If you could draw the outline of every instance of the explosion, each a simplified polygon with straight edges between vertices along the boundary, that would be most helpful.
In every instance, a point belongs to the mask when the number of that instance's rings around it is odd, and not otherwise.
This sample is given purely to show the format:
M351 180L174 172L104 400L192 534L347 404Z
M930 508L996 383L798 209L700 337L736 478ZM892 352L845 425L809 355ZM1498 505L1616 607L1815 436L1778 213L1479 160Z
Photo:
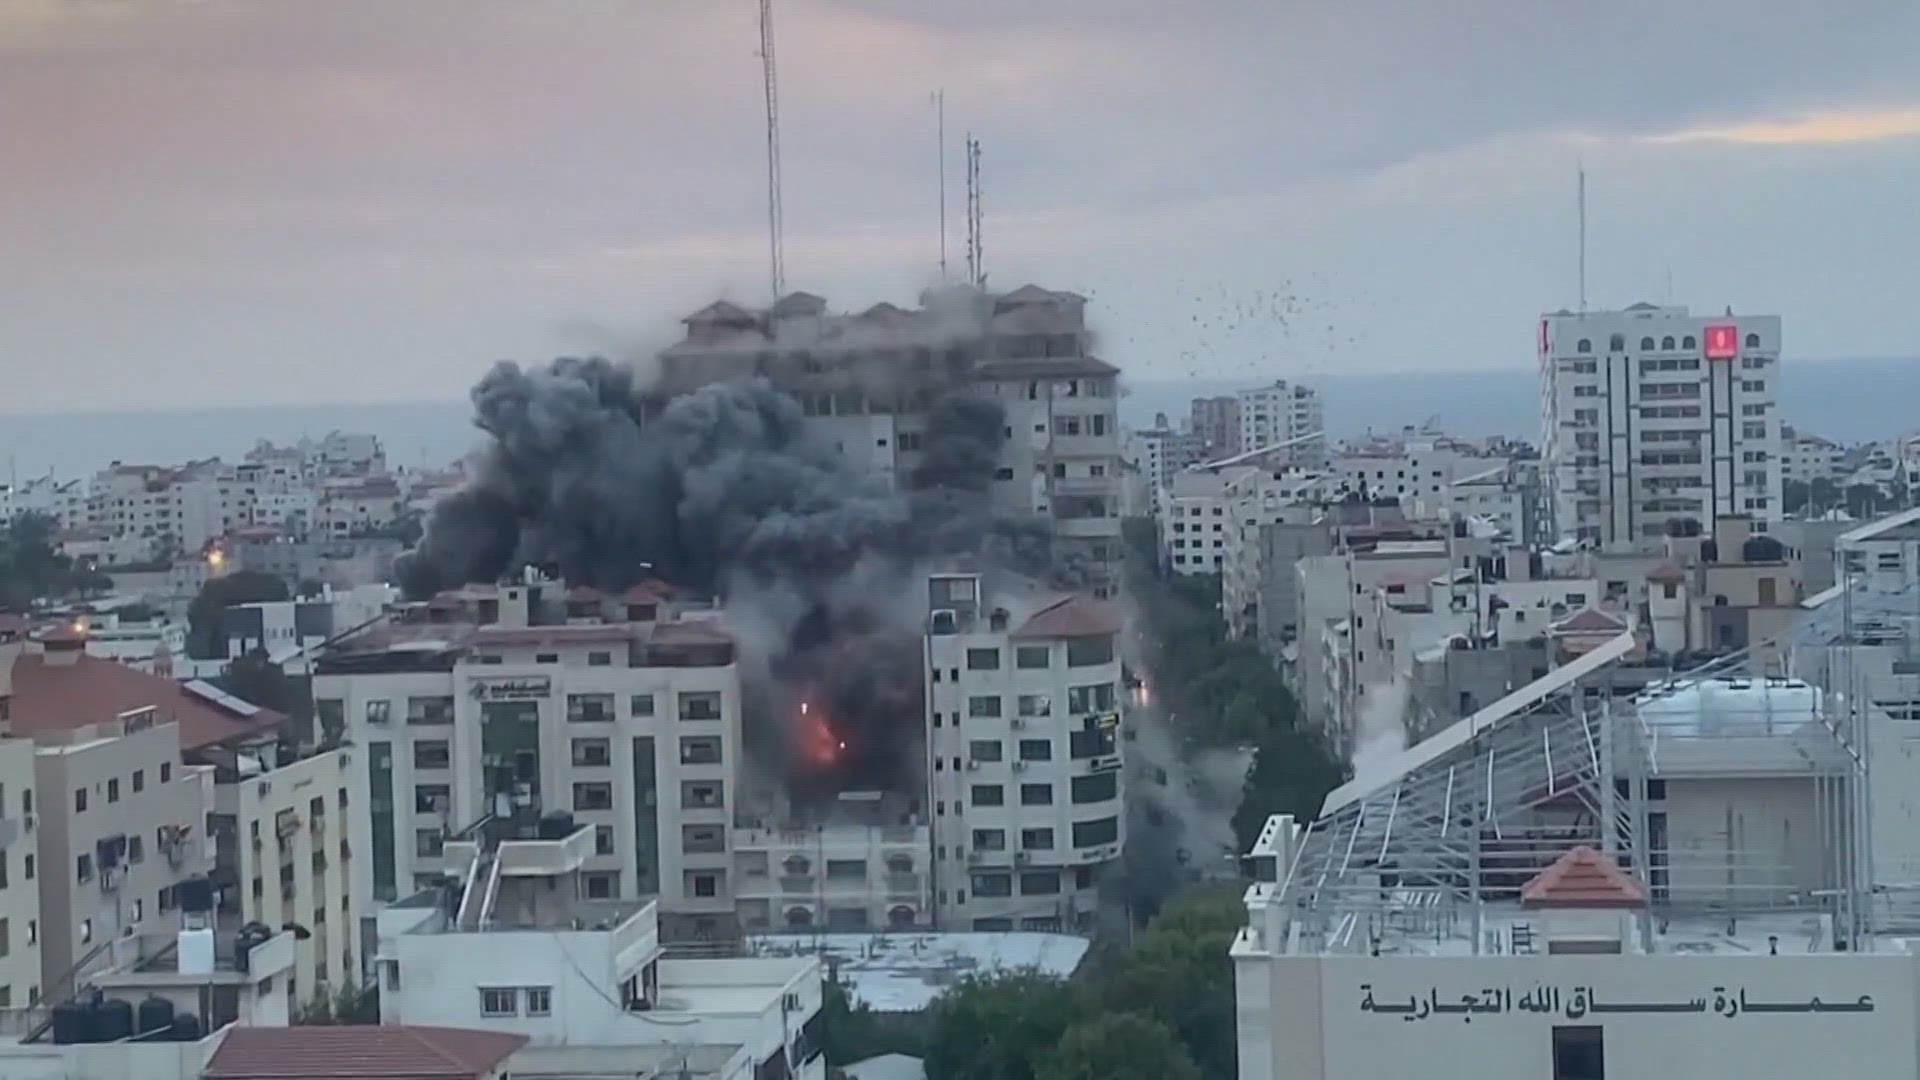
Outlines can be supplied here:
M571 583L618 591L651 576L696 594L721 596L740 645L749 737L783 750L794 790L862 785L897 789L921 767L916 754L921 708L919 574L954 560L1058 579L1075 568L1056 564L1047 522L993 511L989 492L1005 431L1002 406L963 388L933 389L919 466L901 491L809 438L800 404L761 378L705 385L656 405L642 394L631 369L601 360L564 358L541 369L501 362L472 390L477 425L486 435L468 486L436 503L420 544L400 566L401 584L415 599L470 582L492 581L525 564L549 568Z

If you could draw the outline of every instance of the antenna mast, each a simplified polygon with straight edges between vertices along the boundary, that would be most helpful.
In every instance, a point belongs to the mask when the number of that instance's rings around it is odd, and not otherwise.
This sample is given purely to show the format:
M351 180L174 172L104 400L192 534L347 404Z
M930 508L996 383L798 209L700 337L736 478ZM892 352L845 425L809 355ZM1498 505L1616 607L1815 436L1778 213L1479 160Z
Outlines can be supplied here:
M980 142L969 134L966 141L968 217L968 267L969 283L978 288L984 286L986 277L983 258L980 159Z
M947 244L948 237L946 191L944 116L944 88L934 91L933 98L937 116L939 222L939 266L941 279L944 284L948 277Z
M1578 280L1579 310L1583 315L1587 310L1587 229L1586 206L1586 180L1583 162L1577 169L1578 260Z
M770 273L772 291L775 300L785 293L781 178L777 80L774 35L772 17L772 0L760 0L759 10L760 50L763 66L765 103Z

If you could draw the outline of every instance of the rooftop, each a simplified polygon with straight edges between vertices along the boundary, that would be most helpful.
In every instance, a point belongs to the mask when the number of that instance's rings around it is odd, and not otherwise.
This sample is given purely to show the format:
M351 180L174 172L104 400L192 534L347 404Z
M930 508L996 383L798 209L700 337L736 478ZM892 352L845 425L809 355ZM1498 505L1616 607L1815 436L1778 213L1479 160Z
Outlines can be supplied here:
M194 692L172 679L143 672L118 662L81 654L49 663L45 655L31 653L17 658L13 673L12 724L15 733L22 736L69 731L80 726L112 720L121 715L150 707L157 711L157 722L178 721L182 752L224 743L276 734L286 719L279 713L256 707L249 713Z
M1097 637L1118 633L1124 625L1119 609L1110 603L1088 596L1075 594L1064 597L1040 609L1010 634L1014 638L1052 638Z
M1573 848L1537 875L1522 888L1522 904L1531 907L1607 908L1637 908L1645 903L1646 890L1621 868L1615 860L1585 844Z
M401 1025L344 1025L340 1026L234 1027L208 1062L202 1074L208 1080L432 1080L479 1077L489 1074L529 1041L527 1036L496 1031Z
M849 987L853 1000L882 1012L907 1012L925 1009L950 986L967 976L1031 970L1064 978L1071 976L1084 958L1090 943L1084 938L1058 933L981 933L770 935L749 938L748 949L757 955L821 955Z

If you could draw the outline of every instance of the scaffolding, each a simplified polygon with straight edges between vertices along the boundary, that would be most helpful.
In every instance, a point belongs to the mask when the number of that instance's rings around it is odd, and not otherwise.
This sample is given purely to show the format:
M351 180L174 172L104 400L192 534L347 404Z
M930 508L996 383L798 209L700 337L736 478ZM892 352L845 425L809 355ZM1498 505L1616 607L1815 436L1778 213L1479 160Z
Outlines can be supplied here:
M1616 668L1633 665L1637 643L1629 631L1434 735L1329 795L1321 817L1304 830L1294 860L1282 875L1300 950L1334 952L1455 950L1478 953L1528 950L1522 925L1490 926L1489 911L1512 910L1526 881L1574 846L1589 845L1610 855L1641 883L1651 901L1640 922L1643 948L1673 918L1709 916L1733 926L1749 914L1831 915L1835 949L1863 948L1871 929L1864 903L1872 868L1862 833L1868 789L1866 763L1841 697L1793 680L1755 672L1756 647L1679 674L1649 671L1645 689L1618 697ZM1786 865L1779 845L1748 837L1730 808L1725 830L1703 844L1696 814L1689 843L1670 842L1664 792L1666 780L1775 779L1812 804L1820 865Z

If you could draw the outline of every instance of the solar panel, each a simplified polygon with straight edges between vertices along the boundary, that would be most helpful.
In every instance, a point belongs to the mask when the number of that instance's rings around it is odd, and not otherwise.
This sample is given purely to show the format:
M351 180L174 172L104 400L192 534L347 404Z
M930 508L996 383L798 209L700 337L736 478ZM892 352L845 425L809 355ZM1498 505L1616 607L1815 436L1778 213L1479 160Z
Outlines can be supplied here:
M234 696L203 680L191 680L182 684L187 691L228 711L241 716L253 716L261 711L259 707Z

